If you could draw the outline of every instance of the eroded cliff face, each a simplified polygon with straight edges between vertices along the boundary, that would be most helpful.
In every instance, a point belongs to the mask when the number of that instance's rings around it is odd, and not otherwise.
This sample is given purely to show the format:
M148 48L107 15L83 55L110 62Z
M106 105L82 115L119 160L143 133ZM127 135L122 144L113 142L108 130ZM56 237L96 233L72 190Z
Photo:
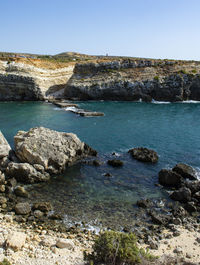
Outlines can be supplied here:
M91 63L78 64L75 66L74 73L67 83L65 90L65 97L70 99L91 100L137 100L141 99L145 101L151 101L152 99L162 101L200 100L200 62L188 61L162 60L118 59L111 61L98 61Z
M57 69L50 69L40 68L30 65L24 63L20 63L14 62L9 63L6 61L0 61L0 100L43 100L50 95L55 92L64 88L67 82L73 73L74 65L72 64L66 67Z

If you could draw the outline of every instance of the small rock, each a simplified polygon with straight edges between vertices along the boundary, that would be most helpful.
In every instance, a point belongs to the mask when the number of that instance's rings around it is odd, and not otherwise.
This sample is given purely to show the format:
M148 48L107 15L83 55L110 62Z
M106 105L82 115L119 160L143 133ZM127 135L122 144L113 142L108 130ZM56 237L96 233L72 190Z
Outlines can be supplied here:
M5 197L1 196L0 197L0 205L5 204L7 203L7 199Z
M192 255L188 253L186 253L186 258L191 259L192 257Z
M173 231L173 236L176 237L180 236L181 235L180 231L175 231L174 233Z
M28 196L28 192L23 188L25 187L19 186L15 188L14 192L16 196L27 198Z
M148 199L141 199L143 200L139 200L138 199L137 204L138 207L147 208L151 205L151 201Z
M12 179L8 179L7 184L8 186L12 187L16 187L17 183L16 179L14 178L10 178Z
M31 208L29 203L23 202L25 203L17 203L15 207L15 210L16 214L23 215L29 214L31 212Z
M200 237L199 237L197 238L196 239L196 240L199 244L200 242Z
M11 248L16 251L20 250L23 246L25 244L26 238L26 234L21 232L12 232L14 233L9 234L5 243L6 244L6 248Z
M98 160L93 160L93 165L96 166L100 166L101 164L102 163Z
M56 243L56 246L59 248L66 248L70 250L73 250L74 248L73 242L69 239L61 239L63 238L59 239Z
M181 254L182 253L182 249L180 247L176 247L173 252L177 254Z
M5 185L0 185L0 192L3 193L5 192Z
M52 210L52 206L50 202L40 202L38 203L34 203L33 208L33 210L39 210L43 212L50 212L48 211Z
M171 170L166 169L162 169L159 173L159 183L164 186L175 187L179 187L183 181L183 180L182 176L175 172Z
M196 212L197 210L196 205L195 207L194 202L187 202L189 203L185 204L184 208L186 208L184 209L190 213Z
M39 210L35 210L34 213L34 217L39 218L40 218L44 216L44 213L43 212Z
M112 159L114 160L108 160L108 162L107 163L112 166L115 167L119 167L123 166L123 162L122 161L117 159Z
M105 173L104 176L107 177L112 177L112 174L110 173Z

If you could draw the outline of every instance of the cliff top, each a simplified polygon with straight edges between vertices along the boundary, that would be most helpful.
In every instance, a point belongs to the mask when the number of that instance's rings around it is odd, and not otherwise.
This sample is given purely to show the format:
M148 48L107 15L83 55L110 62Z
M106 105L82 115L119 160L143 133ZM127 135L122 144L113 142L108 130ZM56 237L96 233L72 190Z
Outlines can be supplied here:
M55 55L43 55L23 53L14 53L0 52L0 60L3 61L22 63L34 66L39 68L50 69L54 70L57 69L62 68L79 63L83 64L88 63L94 63L109 62L121 60L142 61L140 60L146 61L150 61L154 63L168 62L172 62L178 65L187 65L193 63L200 64L200 62L198 61L175 60L169 59L162 59L140 58L136 57L114 56L99 56L82 54L74 52L66 52Z

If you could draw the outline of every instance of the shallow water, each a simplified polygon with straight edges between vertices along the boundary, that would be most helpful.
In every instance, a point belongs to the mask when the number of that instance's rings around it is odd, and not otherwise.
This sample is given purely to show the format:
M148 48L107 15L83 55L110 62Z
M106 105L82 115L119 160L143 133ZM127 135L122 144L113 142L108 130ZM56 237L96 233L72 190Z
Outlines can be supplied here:
M52 104L36 102L1 102L0 107L0 119L1 129L8 141L13 147L13 136L20 130L27 130L32 127L41 126L51 128L55 130L76 133L80 138L98 151L100 159L104 164L99 167L79 164L68 169L64 175L52 180L50 184L37 185L32 192L35 200L51 200L57 211L67 215L66 220L77 220L93 221L97 219L108 226L113 222L121 225L134 223L137 210L134 203L139 199L145 197L157 199L162 199L168 197L166 192L155 186L158 181L158 173L161 168L174 166L177 162L185 162L197 168L200 166L200 124L199 120L200 104L179 103L167 104L138 103L130 102L79 102L80 108L103 112L105 113L105 117L93 117L85 118L57 108ZM144 146L156 150L159 155L159 162L155 165L145 164L132 159L127 152L131 147ZM124 160L124 167L115 169L107 165L106 161L112 157L112 152L117 152L119 159ZM109 178L103 175L107 172L113 175Z

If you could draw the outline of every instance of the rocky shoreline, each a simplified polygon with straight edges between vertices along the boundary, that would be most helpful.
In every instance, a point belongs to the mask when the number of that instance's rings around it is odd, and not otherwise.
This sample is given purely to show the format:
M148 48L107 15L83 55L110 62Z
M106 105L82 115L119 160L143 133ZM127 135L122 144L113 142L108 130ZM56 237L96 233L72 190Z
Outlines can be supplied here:
M52 205L48 202L41 201L34 203L27 202L29 195L23 183L31 184L50 180L50 175L54 175L65 170L65 167L84 159L86 156L96 156L98 153L86 144L81 142L74 134L60 133L42 127L32 129L28 132L19 131L15 138L15 150L12 150L8 143L1 133L0 138L0 191L1 218L9 223L14 224L18 227L17 223L21 226L36 228L43 236L49 233L54 238L54 242L47 247L52 256L60 247L56 245L55 239L58 235L62 238L71 237L72 234L76 234L85 239L84 244L81 248L91 249L92 240L96 236L79 224L75 224L68 229L62 221L62 217L52 212ZM159 173L158 181L161 188L167 189L173 202L165 200L161 202L142 199L137 202L138 211L136 215L136 221L135 226L128 226L123 228L123 232L134 232L138 238L139 244L146 246L155 252L162 254L162 250L166 253L182 256L187 259L195 262L199 262L199 249L200 221L199 217L200 211L199 202L200 182L194 169L186 164L177 164L172 170L166 169L162 169ZM158 154L153 150L145 148L134 148L129 151L130 156L134 159L148 163L156 163L159 158ZM194 248L188 252L187 246L183 245L180 241L183 235L187 234L187 230L191 232ZM2 255L6 254L7 249L13 248L7 242L8 238L3 236L2 243ZM116 159L108 160L109 165L115 167L123 167L123 161ZM65 264L83 264L83 259L79 251L77 259L77 263L71 258L74 262ZM94 166L101 166L101 163L96 158L88 161ZM51 234L50 230L56 231L56 234ZM70 254L64 251L64 256ZM43 255L47 251L42 249ZM5 229L3 222L2 229ZM15 256L14 251L11 255ZM30 253L31 259L34 258ZM25 264L22 262L16 264Z

